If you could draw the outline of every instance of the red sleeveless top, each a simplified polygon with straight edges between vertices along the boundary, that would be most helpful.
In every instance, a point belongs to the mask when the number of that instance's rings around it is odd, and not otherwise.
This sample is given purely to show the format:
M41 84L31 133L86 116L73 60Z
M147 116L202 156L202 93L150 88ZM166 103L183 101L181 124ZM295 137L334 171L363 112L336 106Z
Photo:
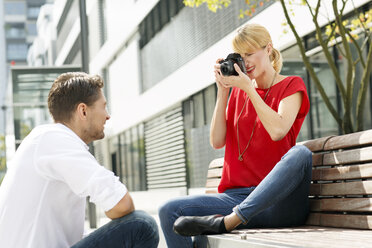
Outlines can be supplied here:
M281 100L297 92L303 92L303 100L298 114L291 128L285 137L279 141L273 141L259 119L249 98L239 120L239 135L240 151L243 152L250 138L255 120L257 119L256 125L250 145L243 155L243 161L238 160L239 153L238 150L237 131L236 122L246 99L247 95L244 91L238 88L233 88L229 99L227 113L227 126L225 152L223 171L221 181L217 190L221 193L227 189L257 186L272 169L285 153L296 143L296 139L299 133L304 120L309 110L310 106L306 88L302 78L295 76L289 76L272 86L265 101L274 111L278 111L279 104ZM263 98L268 89L256 89L259 95Z

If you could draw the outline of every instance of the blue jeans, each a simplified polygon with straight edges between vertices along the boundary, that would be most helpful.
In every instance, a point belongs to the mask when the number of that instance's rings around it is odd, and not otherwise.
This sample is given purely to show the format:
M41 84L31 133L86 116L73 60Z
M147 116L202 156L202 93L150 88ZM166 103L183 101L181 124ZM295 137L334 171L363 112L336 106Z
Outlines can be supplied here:
M74 248L122 248L126 247L127 248L135 247L142 248L154 248L158 246L159 239L158 228L154 219L143 211L134 211L132 213L120 218L111 221L105 225L99 228L77 243L70 248Z
M309 186L311 181L312 163L312 153L304 146L300 145L291 148L275 166L272 170L261 182L257 187L242 188L226 190L224 193L180 197L169 201L159 208L159 215L162 229L166 239L167 244L169 248L178 247L193 247L191 238L178 235L173 230L173 225L176 219L181 216L203 216L216 214L229 215L233 210L242 221L238 228L260 228L296 226L304 224L309 211L308 202Z

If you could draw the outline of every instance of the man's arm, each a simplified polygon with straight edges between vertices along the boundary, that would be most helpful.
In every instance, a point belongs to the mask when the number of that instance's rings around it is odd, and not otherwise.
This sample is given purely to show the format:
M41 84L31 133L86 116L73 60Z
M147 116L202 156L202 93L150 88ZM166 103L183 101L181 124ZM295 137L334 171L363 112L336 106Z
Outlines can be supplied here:
M105 212L106 216L111 219L116 219L124 216L134 211L135 207L134 206L133 201L128 191L121 200L111 209L110 210Z

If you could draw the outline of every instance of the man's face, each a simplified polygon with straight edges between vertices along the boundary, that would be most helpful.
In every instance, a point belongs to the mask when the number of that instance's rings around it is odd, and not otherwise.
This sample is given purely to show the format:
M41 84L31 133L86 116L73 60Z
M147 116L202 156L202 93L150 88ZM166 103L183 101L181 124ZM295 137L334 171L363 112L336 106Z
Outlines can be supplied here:
M104 138L105 134L104 133L104 126L107 120L111 118L107 111L106 104L106 100L102 92L102 90L100 90L99 94L99 98L95 101L93 105L87 107L87 113L88 111L87 120L87 124L86 135L87 139L91 141L98 140Z

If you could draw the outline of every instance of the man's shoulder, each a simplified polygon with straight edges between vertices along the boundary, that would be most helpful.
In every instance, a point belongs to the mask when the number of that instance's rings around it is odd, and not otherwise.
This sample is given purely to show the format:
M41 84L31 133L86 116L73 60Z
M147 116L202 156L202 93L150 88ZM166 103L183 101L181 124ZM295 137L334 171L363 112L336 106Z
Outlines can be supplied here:
M36 139L45 141L46 140L54 142L60 142L63 140L69 140L75 142L79 142L79 140L78 136L65 126L61 124L44 124L38 126L33 129L29 136L31 136L29 138L33 140Z

